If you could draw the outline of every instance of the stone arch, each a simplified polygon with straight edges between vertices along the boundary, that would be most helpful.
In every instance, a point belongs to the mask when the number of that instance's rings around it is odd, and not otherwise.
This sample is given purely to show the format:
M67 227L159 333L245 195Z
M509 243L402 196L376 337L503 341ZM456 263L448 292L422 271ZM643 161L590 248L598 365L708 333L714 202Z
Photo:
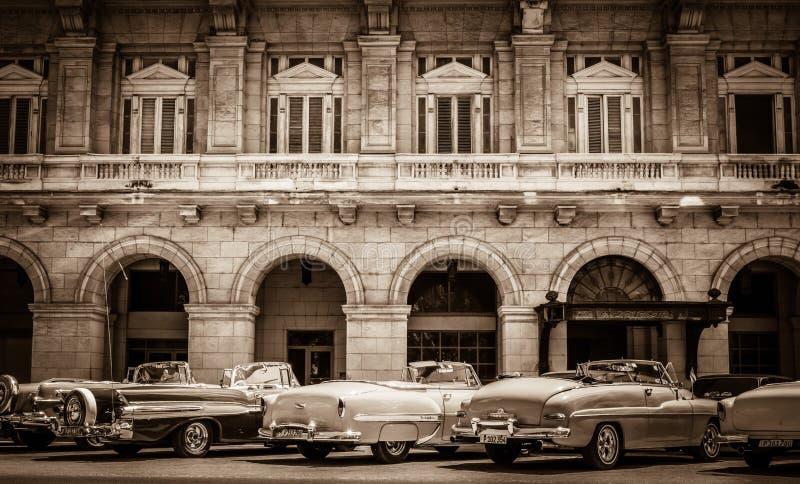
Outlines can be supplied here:
M300 257L307 257L319 260L329 266L339 275L346 292L347 305L361 305L365 303L364 287L357 269L348 256L342 251L324 240L310 236L285 236L266 243L253 252L241 265L236 275L232 288L231 303L236 304L255 304L256 295L263 280L269 272L284 261Z
M197 304L203 304L207 302L206 286L203 275L199 267L188 252L173 242L156 236L141 235L127 237L110 243L87 264L79 277L75 295L75 303L93 303L105 305L105 284L110 283L123 267L137 261L153 258L161 258L171 263L181 274L185 279L189 293L189 302Z
M743 244L728 255L719 266L712 280L711 289L717 289L721 291L720 300L727 300L729 290L732 283L739 271L752 262L762 259L777 263L789 269L800 277L800 241L778 236L757 239Z
M12 260L24 269L32 284L35 303L49 303L51 300L51 290L48 275L41 262L38 258L32 251L22 244L12 239L0 235L0 257L6 257Z
M502 305L506 306L522 304L522 285L510 261L500 252L490 245L477 239L465 236L444 236L429 241L412 250L401 262L396 270L389 289L389 303L395 305L407 305L408 294L412 284L416 278L428 264L444 258L451 258L464 260L476 264L492 276L502 296Z
M653 275L660 287L665 301L683 301L685 296L682 282L677 272L669 261L655 248L643 241L628 237L616 237L610 236L596 239L583 243L568 254L560 264L551 279L549 290L557 292L560 300L565 300L570 283L577 272L586 264L595 259L606 256L622 256L630 258L640 263Z

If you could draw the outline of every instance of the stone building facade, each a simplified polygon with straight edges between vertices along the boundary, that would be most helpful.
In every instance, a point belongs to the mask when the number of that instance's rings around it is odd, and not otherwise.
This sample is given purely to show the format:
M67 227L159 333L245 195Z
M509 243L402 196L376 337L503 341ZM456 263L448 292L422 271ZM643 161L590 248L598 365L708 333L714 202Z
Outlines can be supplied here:
M582 0L329 0L28 0L3 2L0 11L0 369L34 381L49 377L122 378L125 367L148 360L187 358L200 381L217 382L223 368L252 360L289 360L306 383L328 378L396 378L408 359L457 359L475 364L484 378L511 371L562 370L586 359L624 356L672 361L679 373L768 372L800 377L800 219L798 133L800 6L796 1ZM729 320L699 327L681 308L707 302L712 289L734 306ZM547 297L594 310L550 321L541 320Z

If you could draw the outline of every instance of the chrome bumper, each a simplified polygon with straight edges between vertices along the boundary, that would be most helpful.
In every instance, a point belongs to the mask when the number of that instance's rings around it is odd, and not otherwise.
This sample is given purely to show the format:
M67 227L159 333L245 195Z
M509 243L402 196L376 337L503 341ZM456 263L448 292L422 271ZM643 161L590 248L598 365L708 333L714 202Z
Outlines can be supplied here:
M68 426L62 425L58 417L49 416L40 411L14 415L4 416L2 421L8 423L16 430L49 430L58 437L65 438L90 437L98 437L119 440L128 440L133 439L132 420L119 420L113 423L88 426Z
M749 441L749 436L745 434L732 434L728 435L717 435L716 442L720 444L747 444Z
M482 421L477 418L473 418L469 427L455 425L451 427L452 435L451 440L455 442L479 442L482 435L505 435L509 441L523 442L549 440L569 437L571 432L570 428L560 427L519 427L516 419Z
M265 438L268 443L275 442L290 443L295 442L319 442L342 443L351 443L356 444L360 443L361 437L361 432L349 431L340 432L338 431L318 431L314 425L296 424L276 425L272 424L269 428L259 428L258 433L260 437ZM275 435L286 429L299 430L303 435L296 437L276 437Z

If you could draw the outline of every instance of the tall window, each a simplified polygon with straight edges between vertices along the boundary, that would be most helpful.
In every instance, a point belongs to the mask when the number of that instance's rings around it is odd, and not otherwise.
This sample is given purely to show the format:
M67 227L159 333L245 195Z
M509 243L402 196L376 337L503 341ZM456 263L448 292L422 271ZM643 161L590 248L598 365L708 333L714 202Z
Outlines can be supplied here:
M46 77L49 72L49 63L46 57L0 59L0 154L9 155L20 155L45 151L46 143L46 120L48 83Z

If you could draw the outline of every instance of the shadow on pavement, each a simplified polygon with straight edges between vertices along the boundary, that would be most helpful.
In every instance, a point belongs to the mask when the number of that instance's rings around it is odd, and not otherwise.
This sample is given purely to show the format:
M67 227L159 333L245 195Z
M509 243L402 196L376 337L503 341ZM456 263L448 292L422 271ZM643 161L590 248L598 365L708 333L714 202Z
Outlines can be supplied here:
M743 459L738 459L739 466L726 467L699 471L699 474L707 476L747 476L758 477L762 476L779 477L792 477L796 478L800 477L800 460L787 461L776 460L767 469L761 470L756 470L751 468L744 463Z
M61 455L50 455L39 457L34 456L33 461L52 462L128 462L147 461L179 458L170 447L159 447L147 448L132 456L122 456L113 451L82 452L75 447L65 447L65 451L70 449L73 453ZM297 455L295 448L275 449L270 449L254 445L246 447L228 447L222 446L212 447L205 459L228 458L241 456L250 457L256 455Z

